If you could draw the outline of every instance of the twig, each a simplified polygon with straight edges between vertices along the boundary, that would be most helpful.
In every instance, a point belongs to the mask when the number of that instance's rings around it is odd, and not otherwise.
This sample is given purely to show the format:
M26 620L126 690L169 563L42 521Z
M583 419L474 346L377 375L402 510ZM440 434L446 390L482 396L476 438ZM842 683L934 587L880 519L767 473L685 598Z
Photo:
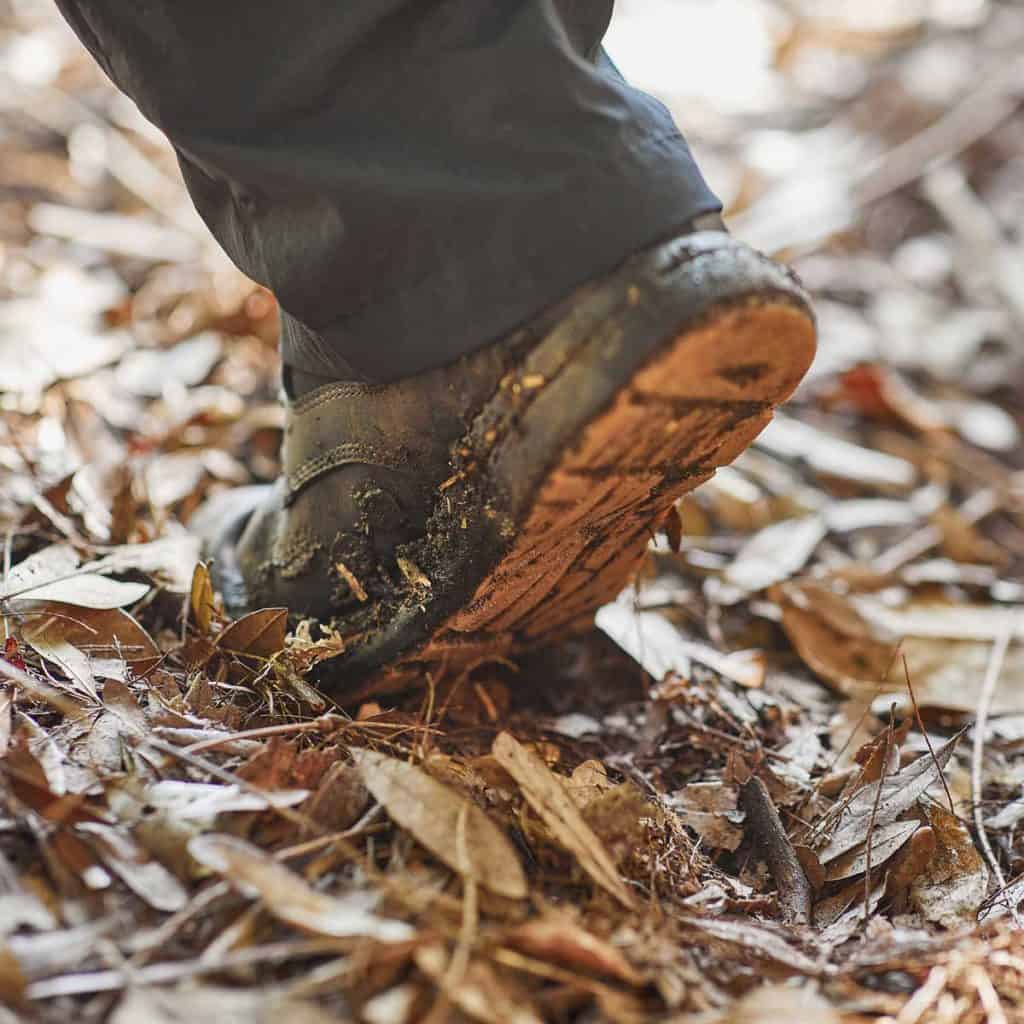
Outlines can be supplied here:
M83 705L66 696L49 683L35 679L26 672L0 657L0 675L37 700L48 704L68 718L77 718L87 712Z
M327 830L312 818L303 813L281 805L274 800L274 794L221 767L205 759L189 753L152 735L147 735L136 740L136 746L150 747L211 775L230 785L234 785L265 800L268 805L268 810L291 822L318 835L323 835Z
M864 921L866 926L870 916L871 903L872 859L874 834L878 808L880 801L889 762L891 756L894 733L894 713L891 713L885 736L885 749L882 757L880 773L867 831L865 853L865 875L864 882L865 894Z
M231 733L196 742L182 748L183 752L190 754L197 754L235 741L309 732L333 733L346 724L345 719L332 713L328 713L313 720L270 726Z
M811 919L812 889L785 830L773 802L763 782L754 775L741 787L739 801L746 814L746 820L769 866L779 894L779 902L783 920L789 924L809 924Z
M337 939L316 938L284 941L228 952L217 962L203 962L200 958L187 961L163 962L141 968L131 973L121 969L104 970L63 975L32 982L27 988L25 994L28 1000L41 1000L63 996L87 994L121 990L131 981L139 986L165 984L206 974L222 972L233 968L271 962L283 962L291 959L319 957L351 950L351 942Z
M915 719L938 771L938 775L946 794L951 815L956 816L955 805L943 771L939 764L930 738L925 727L911 682L907 660L904 654L902 659L908 691L911 699L915 715Z
M971 786L974 824L983 853L998 882L1000 889L1005 888L1006 882L988 838L983 818L981 797L982 793L982 772L985 736L990 708L1009 645L1016 631L1018 615L1011 613L1005 617L1003 625L992 647L979 699L975 720L971 762Z

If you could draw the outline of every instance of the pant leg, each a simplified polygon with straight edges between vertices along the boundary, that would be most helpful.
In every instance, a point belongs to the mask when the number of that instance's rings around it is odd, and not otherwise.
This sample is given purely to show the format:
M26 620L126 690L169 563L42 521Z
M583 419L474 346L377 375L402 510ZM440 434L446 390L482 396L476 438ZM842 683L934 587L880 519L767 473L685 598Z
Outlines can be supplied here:
M109 75L172 140L196 208L241 270L274 291L282 308L282 355L286 363L311 374L386 380L443 364L505 333L579 284L698 215L719 209L664 106L625 83L600 50L613 0L291 0L283 4L243 0L56 0L67 18Z

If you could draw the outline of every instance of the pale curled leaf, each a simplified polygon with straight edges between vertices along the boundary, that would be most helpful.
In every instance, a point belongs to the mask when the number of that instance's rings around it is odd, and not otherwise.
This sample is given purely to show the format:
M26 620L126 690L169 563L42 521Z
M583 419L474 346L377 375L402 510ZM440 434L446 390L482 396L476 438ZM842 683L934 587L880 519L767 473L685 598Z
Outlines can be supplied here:
M725 580L746 594L762 590L791 576L802 569L819 543L823 540L827 532L824 518L818 514L798 519L783 520L765 527L746 542L726 571Z
M309 932L332 937L362 936L385 942L401 942L413 937L414 930L403 922L378 917L365 908L357 898L342 899L318 892L297 874L255 846L239 838L216 834L194 837L188 844L189 852L196 861L219 875L246 895L262 900L267 911L282 921Z
M828 863L865 841L870 827L878 828L893 822L916 803L929 787L939 781L940 772L947 764L961 736L961 731L936 752L933 760L930 754L923 755L897 774L888 776L859 790L849 802L840 819L840 824L833 832L829 842L819 854L822 863Z
M527 883L515 851L507 838L481 809L416 766L370 750L354 750L350 752L361 772L365 786L395 822L452 869L497 894L513 899L524 899L528 893Z
M636 905L632 895L619 875L615 865L607 850L586 822L561 781L536 754L524 747L510 733L502 732L493 742L492 753L498 762L514 779L531 808L536 812L555 839L575 856L580 865L593 881L625 905L631 907Z
M10 571L0 598L12 601L46 601L61 602L84 608L101 609L112 609L135 603L147 594L150 589L149 584L116 581L85 568L79 568L79 558L70 545L60 544L46 548L21 562Z
M635 593L627 590L614 601L600 608L595 617L595 625L604 632L619 646L634 658L653 679L661 681L669 672L689 679L695 662L744 687L755 688L762 685L765 672L764 655L758 651L721 652L706 644L688 639L678 628L658 611L639 609L635 607Z

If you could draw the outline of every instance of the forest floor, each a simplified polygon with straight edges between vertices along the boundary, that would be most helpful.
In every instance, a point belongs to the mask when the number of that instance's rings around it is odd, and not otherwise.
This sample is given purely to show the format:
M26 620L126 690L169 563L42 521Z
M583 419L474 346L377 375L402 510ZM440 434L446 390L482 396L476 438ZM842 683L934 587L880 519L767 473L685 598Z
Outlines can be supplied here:
M313 663L337 655L344 639L266 608L232 623L223 615L185 524L207 494L275 476L282 418L276 401L275 301L228 265L191 210L167 144L99 74L47 5L0 0L0 506L4 651L0 659L0 1021L85 1022L587 1022L1007 1022L1024 1020L1024 644L1024 117L1024 7L982 0L882 3L721 0L715 16L736 19L728 56L743 62L748 78L723 77L708 98L644 60L644 41L671 38L689 5L620 0L612 55L677 109L739 235L793 263L816 298L821 350L808 381L749 452L686 500L631 590L601 612L594 633L516 664L494 660L379 703L330 707L302 678Z

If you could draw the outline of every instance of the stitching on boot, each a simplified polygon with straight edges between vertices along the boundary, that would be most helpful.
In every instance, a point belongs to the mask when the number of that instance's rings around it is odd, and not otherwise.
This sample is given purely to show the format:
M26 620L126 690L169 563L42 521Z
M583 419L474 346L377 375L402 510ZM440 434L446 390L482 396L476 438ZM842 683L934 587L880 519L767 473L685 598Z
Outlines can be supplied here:
M401 469L401 460L386 458L380 450L372 446L353 442L349 442L337 446L322 454L301 463L299 467L285 476L289 492L285 501L292 501L300 490L319 477L336 468L351 464L359 464L395 470Z
M356 382L337 382L322 386L292 401L291 410L294 415L303 415L326 404L339 400L361 397L379 393L385 389L387 385Z

